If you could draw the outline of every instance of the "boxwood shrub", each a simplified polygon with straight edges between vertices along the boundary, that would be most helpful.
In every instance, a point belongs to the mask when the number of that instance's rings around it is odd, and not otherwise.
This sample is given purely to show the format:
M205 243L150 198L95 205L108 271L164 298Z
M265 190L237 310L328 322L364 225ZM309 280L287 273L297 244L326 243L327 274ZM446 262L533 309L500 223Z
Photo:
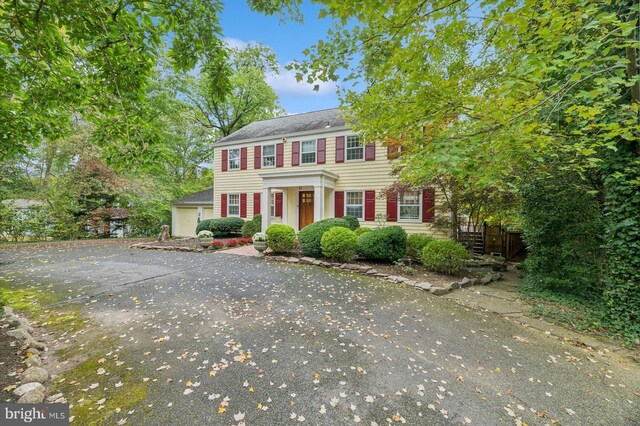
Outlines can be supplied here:
M433 271L452 275L458 272L463 266L465 262L469 257L467 249L461 244L457 242L449 240L434 240L426 245L423 249L422 254L422 262L424 266Z
M282 224L273 224L266 230L267 240L267 246L276 254L285 254L291 252L295 246L295 232L292 227Z
M346 221L349 229L354 230L358 229L360 226L359 219L354 216L350 215L346 215L341 218Z
M298 238L303 254L307 256L316 257L322 257L321 239L324 232L334 227L338 227L349 228L348 222L342 219L325 219L313 223L303 228L300 232Z
M400 259L405 256L407 235L404 229L398 226L390 226L362 234L357 241L357 253L370 260L380 261L392 263Z
M245 238L252 237L256 233L260 232L261 230L262 215L258 214L253 216L252 220L245 222L242 227L242 236Z
M321 246L323 255L330 259L338 261L347 261L355 257L357 246L357 235L352 230L338 226L328 230L321 236Z
M371 230L373 229L360 227L354 230L354 231L357 236L359 236L365 233L373 231Z
M197 226L196 230L196 234L203 230L207 230L213 233L214 238L227 237L231 236L233 234L240 234L245 221L243 219L235 217L225 217L227 218L210 219L201 221Z
M420 261L421 260L422 252L423 248L429 243L436 240L435 238L425 233L418 233L414 234L409 234L407 237L407 250L406 254L409 258Z

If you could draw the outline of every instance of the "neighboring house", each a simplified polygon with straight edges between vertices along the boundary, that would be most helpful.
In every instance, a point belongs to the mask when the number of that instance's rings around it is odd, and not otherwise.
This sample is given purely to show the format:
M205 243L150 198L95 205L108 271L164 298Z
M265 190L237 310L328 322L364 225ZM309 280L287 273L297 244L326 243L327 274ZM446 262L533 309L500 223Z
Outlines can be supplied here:
M271 223L285 223L298 231L308 224L322 219L352 215L360 219L362 227L375 227L380 217L388 225L400 225L410 233L430 232L435 217L434 192L428 189L386 194L386 189L395 182L390 158L397 157L399 153L388 153L388 149L380 144L367 144L354 132L347 127L339 109L330 109L254 122L214 143L214 218L233 216L249 219L255 214L262 213L262 228L266 229Z
M172 200L172 236L181 237L191 237L195 236L196 225L202 220L213 218L213 188L209 188L177 199Z

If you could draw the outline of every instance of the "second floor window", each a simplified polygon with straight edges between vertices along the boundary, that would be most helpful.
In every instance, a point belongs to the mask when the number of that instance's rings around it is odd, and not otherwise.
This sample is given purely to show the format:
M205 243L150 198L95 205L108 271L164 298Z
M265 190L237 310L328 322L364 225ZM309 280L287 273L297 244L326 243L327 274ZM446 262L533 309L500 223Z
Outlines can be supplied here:
M301 146L301 164L316 164L316 142L314 139L309 141L302 141Z
M231 170L240 169L240 149L230 149L228 154L229 160L229 169Z
M275 167L276 163L275 149L275 145L266 145L262 147L262 167L266 168L271 167Z
M346 143L346 161L363 160L363 152L364 150L360 139L356 134L351 136L347 136Z

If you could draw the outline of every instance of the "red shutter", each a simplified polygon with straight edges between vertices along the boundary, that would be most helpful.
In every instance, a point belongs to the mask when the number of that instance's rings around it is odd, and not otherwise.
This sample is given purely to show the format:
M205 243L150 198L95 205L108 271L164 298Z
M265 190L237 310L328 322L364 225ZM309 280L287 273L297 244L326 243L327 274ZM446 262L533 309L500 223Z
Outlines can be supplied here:
M321 138L317 140L317 164L325 164L326 160L326 140L325 138Z
M375 190L366 190L364 196L365 200L364 213L364 221L375 221Z
M247 194L245 193L241 193L240 196L240 217L242 218L246 218L247 216Z
M228 150L224 149L223 151L222 149L222 154L221 158L222 164L222 171L227 171L228 169Z
M344 161L345 141L345 137L343 136L337 136L336 139L335 161L337 163L343 163Z
M221 193L221 212L220 210L221 217L226 217L227 215L227 194L223 193L222 195Z
M433 222L435 218L435 191L432 189L424 189L422 192L422 222Z
M253 215L255 215L260 214L261 210L261 192L257 192L253 194Z
M375 144L367 144L365 147L365 161L371 161L375 160Z
M387 204L386 208L387 212L387 221L392 222L397 222L397 193L391 192L387 192Z
M335 218L340 218L344 216L344 209L345 211L344 203L345 195L344 191L335 191L335 209L334 214Z
M296 141L292 142L292 158L291 162L292 166L297 166L299 165L300 155L300 143L299 141Z
M240 168L242 170L246 170L247 168L247 149L248 148L245 147L241 148Z
M276 192L275 195L275 217L282 217L283 215L282 210L283 212L283 193L281 192Z
M276 167L283 167L284 165L284 143L280 143L276 144Z
M261 169L261 146L255 146L254 149L254 169Z

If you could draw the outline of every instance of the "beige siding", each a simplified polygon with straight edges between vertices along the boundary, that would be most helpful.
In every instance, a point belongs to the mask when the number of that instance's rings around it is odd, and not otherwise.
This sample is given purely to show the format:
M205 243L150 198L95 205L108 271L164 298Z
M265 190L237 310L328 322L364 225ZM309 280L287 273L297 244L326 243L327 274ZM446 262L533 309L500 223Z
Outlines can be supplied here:
M391 168L391 163L386 157L387 151L385 146L376 146L376 159L372 161L358 161L339 163L335 163L335 144L336 136L346 136L354 133L344 132L326 133L316 136L326 138L326 164L318 165L307 165L291 166L292 142L312 139L316 137L288 137L284 147L284 168L270 168L254 169L254 146L280 143L280 139L255 143L242 144L220 147L216 147L214 151L214 174L215 178L214 187L214 217L220 217L220 198L222 193L247 193L247 207L248 219L252 218L253 206L253 192L262 192L262 180L257 174L267 172L288 171L325 170L339 175L336 184L336 191L359 190L375 190L377 197L383 190L394 182L394 177L390 176ZM222 173L221 166L221 150L248 147L247 164L247 170L229 170ZM402 222L392 223L387 224L401 225L410 233L424 232L437 233L432 228L431 224L416 222ZM298 188L289 188L287 192L288 199L287 222L292 223L292 218L298 214L296 194ZM386 215L386 200L382 198L376 198L376 213ZM330 191L326 191L325 208L325 217L333 217L329 200ZM377 226L376 222L368 222L362 221L361 226L371 228ZM443 213L436 208L436 216Z

